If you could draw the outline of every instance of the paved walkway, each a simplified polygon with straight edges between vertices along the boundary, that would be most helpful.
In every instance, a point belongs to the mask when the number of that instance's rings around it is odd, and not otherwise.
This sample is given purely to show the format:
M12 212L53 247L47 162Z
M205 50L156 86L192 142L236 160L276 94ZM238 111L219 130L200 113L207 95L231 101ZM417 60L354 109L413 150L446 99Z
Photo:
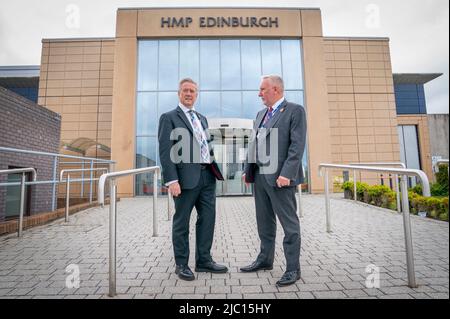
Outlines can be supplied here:
M274 270L247 274L238 272L238 268L253 261L257 254L259 243L256 228L253 198L219 198L217 202L218 213L213 252L215 261L229 265L230 272L226 274L196 274L197 280L190 282L180 281L174 273L174 264L170 233L172 224L167 221L167 199L159 200L159 237L152 237L152 200L143 198L125 199L118 203L117 286L118 298L339 298L449 298L449 224L412 216L416 276L419 287L411 290L407 284L402 218L399 214L337 198L332 200L332 220L334 233L329 234L325 232L324 201L322 196L310 195L302 197L305 217L301 219L302 237L302 279L295 285L283 288L276 288L275 283L283 273L285 261L282 250L282 227L278 227L276 256ZM24 237L19 239L12 235L0 237L0 298L108 298L108 221L109 205L104 208L93 208L72 216L68 225L61 221L24 231ZM366 267L372 264L378 267L380 278L379 288L367 288L366 283L367 276ZM81 281L79 288L67 288L66 280L70 286L72 276L76 274L69 264L78 266ZM191 225L191 265L193 269L194 236L195 218L194 213Z

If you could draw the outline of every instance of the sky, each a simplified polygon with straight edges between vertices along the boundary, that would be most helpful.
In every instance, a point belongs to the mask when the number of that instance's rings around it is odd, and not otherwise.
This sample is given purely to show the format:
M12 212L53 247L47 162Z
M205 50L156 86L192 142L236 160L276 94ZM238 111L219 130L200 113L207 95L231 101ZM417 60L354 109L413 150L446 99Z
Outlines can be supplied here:
M428 113L433 114L449 113L449 0L356 0L276 1L236 0L182 1L169 0L163 1L71 0L13 0L0 3L0 65L40 65L41 39L46 38L104 37L115 37L115 18L117 8L136 7L222 7L226 6L237 7L306 7L321 8L322 14L324 36L349 36L386 37L390 38L390 44L393 73L444 73L441 77L425 85Z

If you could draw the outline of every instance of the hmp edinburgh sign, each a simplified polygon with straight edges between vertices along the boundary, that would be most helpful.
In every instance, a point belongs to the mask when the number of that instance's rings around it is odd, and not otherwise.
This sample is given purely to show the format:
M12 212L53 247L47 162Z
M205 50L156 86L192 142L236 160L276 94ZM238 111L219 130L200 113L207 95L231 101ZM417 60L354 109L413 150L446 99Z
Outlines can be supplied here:
M278 17L210 17L199 17L198 21L198 26L201 28L229 28L227 27L235 28L239 27L246 28L278 28L279 24ZM168 18L162 17L161 20L161 28L188 28L194 22L192 17L166 17Z

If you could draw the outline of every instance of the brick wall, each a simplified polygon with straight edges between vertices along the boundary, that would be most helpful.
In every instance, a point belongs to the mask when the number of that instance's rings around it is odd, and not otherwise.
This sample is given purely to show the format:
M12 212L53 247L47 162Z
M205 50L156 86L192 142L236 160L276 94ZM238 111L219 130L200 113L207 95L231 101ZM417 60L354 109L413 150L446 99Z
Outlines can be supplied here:
M54 153L58 153L60 140L60 135L61 119L60 115L36 104L6 89L0 87L0 146L21 149ZM5 152L0 151L0 170L7 169L11 166L18 167L32 167L37 170L38 180L52 180L53 168L53 158L46 156L41 156L25 154ZM52 185L37 185L31 187L31 202L30 211L31 215L43 212L51 211L52 197ZM5 220L6 208L6 187L0 187L0 221ZM0 182L7 182L7 175L4 174L0 176Z

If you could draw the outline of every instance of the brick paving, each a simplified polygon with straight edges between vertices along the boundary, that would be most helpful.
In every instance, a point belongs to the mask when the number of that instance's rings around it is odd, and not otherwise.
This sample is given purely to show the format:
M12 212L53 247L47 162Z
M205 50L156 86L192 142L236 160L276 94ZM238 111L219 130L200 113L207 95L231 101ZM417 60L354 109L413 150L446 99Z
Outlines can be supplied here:
M325 210L323 195L305 195L302 200L305 216L301 219L302 241L301 264L303 277L294 285L278 289L275 285L286 267L282 248L283 229L278 225L274 270L254 273L239 273L239 267L251 263L256 257L259 245L257 233L253 197L217 198L217 220L213 252L213 259L230 267L228 274L196 273L196 280L191 282L181 281L174 273L174 262L171 241L171 222L167 220L167 199L161 198L158 203L159 219L159 237L152 237L152 200L143 198L123 199L118 203L117 270L117 298L184 299L247 299L382 298L449 299L449 223L412 216L412 222L417 288L408 288L402 216L397 213L356 203L334 196L331 202L333 233L325 232ZM0 298L108 298L108 223L109 205L104 208L92 208L72 216L68 225L61 220L25 231L21 240L14 235L0 236ZM380 288L370 288L365 284L369 274L365 268L374 264L379 271ZM194 268L195 212L191 220L191 254L190 267ZM79 288L71 287L73 271L70 265L78 266L80 279Z

